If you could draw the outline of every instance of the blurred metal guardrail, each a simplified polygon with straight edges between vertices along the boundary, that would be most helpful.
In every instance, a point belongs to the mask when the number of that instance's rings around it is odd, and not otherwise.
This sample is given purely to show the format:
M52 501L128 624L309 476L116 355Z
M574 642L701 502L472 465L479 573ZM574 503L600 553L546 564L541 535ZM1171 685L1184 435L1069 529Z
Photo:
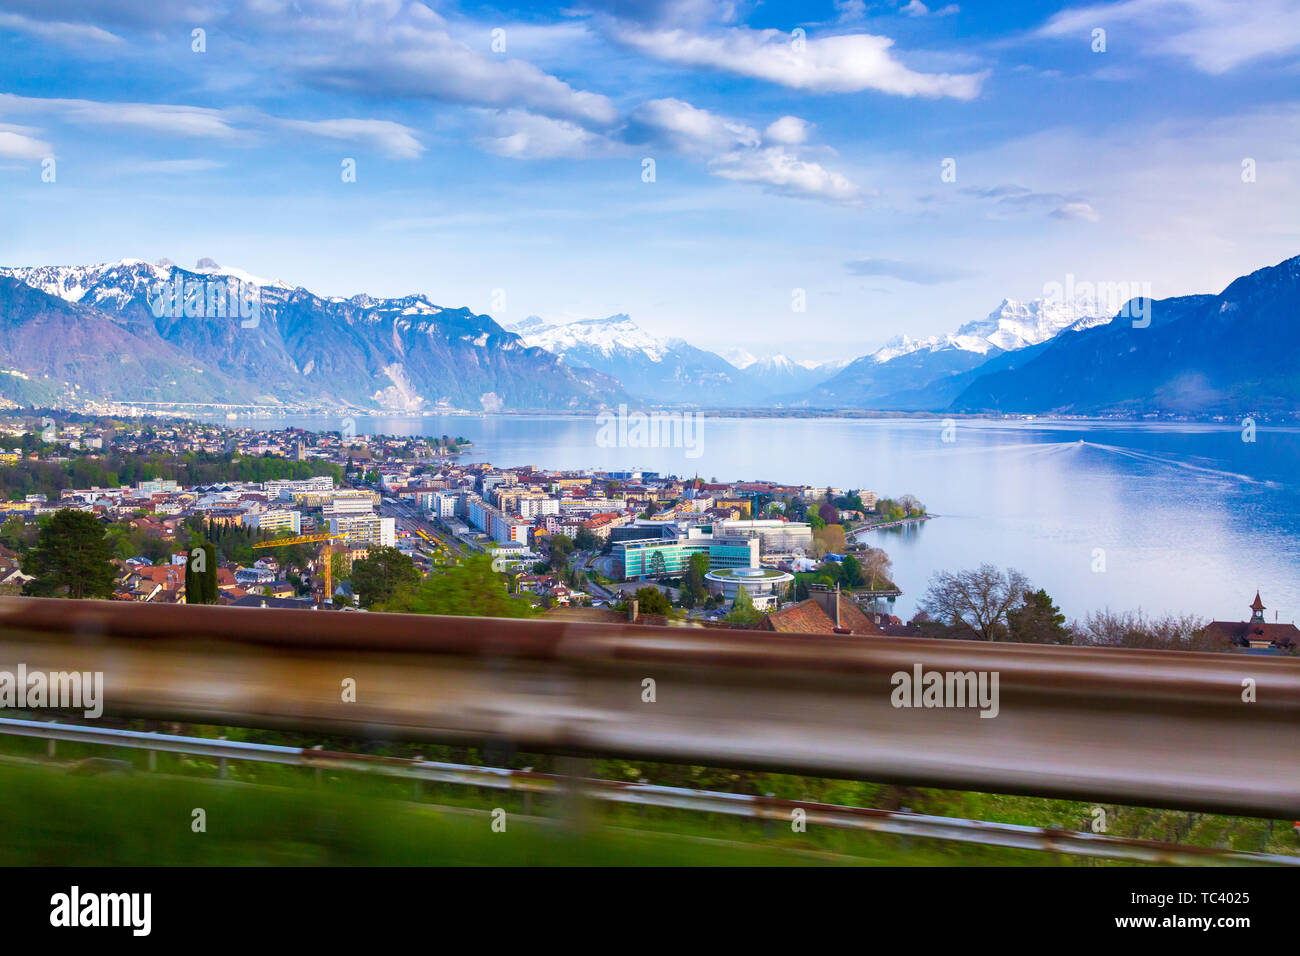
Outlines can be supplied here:
M1257 865L1300 866L1300 857L1183 845L1084 832L800 801L768 797L438 762L301 748L16 719L0 718L0 734L146 750L152 756L155 751L211 757L223 771L228 759L296 766L306 769L371 773L413 780L543 795L721 814L756 820L790 823L801 810L805 825L855 830L1160 865L1200 866Z
M1300 819L1300 660L1246 655L1042 646L888 638L783 636L762 632L538 621L7 598L0 601L0 670L102 671L106 713L222 725L265 727L595 756L608 756L854 778L890 783ZM989 719L974 707L896 707L894 674L996 673L998 715Z

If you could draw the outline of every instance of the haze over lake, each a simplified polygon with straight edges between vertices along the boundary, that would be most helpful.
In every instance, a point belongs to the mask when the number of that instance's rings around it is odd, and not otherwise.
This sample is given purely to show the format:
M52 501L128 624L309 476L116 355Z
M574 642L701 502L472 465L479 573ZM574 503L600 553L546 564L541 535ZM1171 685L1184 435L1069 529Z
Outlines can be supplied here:
M919 527L872 533L868 541L889 551L903 595L895 609L909 617L934 570L967 568L985 562L1018 568L1049 591L1070 618L1104 607L1242 620L1257 588L1263 593L1269 621L1300 619L1300 430L1260 428L1248 443L1237 426L1095 422L957 422L954 441L945 444L940 420L706 418L694 458L683 448L601 447L594 417L456 415L421 418L357 417L356 433L463 435L476 444L465 460L554 468L639 469L706 479L761 479L870 490L882 495L916 494L937 518ZM341 420L306 418L252 419L253 426L340 429ZM1105 572L1092 571L1103 556Z

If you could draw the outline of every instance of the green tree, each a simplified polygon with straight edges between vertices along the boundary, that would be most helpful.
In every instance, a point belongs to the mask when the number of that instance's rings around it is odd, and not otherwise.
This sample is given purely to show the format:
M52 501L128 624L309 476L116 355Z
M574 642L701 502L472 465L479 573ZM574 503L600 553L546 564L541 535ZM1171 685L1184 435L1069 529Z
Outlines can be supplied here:
M590 551L599 550L602 545L600 538L588 528L584 526L579 529L574 538L574 544L577 549Z
M660 576L666 573L666 563L661 550L655 550L651 558L649 571L651 575Z
M56 512L52 519L41 528L36 547L22 557L22 571L36 579L24 585L24 594L38 596L59 596L65 592L68 598L106 598L112 595L115 569L111 562L112 550L103 525L93 513L63 509Z
M861 563L852 555L847 555L841 564L841 583L848 588L855 588L862 587L865 582Z
M402 591L415 587L421 580L421 575L411 559L394 547L376 547L370 549L367 558L354 561L349 578L362 606L368 608L391 601Z
M549 542L550 556L550 567L552 571L557 572L562 571L567 565L574 548L574 541L569 536L562 534L556 534L551 537Z
M664 592L656 588L647 586L638 589L634 595L638 603L638 613L643 614L668 615L672 610L671 604Z
M709 568L709 556L707 552L699 552L690 556L683 580L682 591L682 603L687 607L694 607L704 601L707 597L707 589L705 575Z
M185 567L186 604L217 605L219 596L217 569L217 555L215 546L209 542L192 541Z
M728 622L751 626L755 625L761 621L764 615L755 608L747 589L739 586L730 611L725 618Z
M529 599L508 595L505 577L493 571L491 555L474 554L459 564L424 578L415 587L400 591L379 610L427 614L520 618L532 616L534 609Z
M1040 588L1036 591L1025 591L1023 604L1008 613L1008 628L1011 641L1026 643L1053 644L1072 644L1072 636L1066 625L1066 619L1045 590Z
M0 527L0 544L19 554L29 548L33 542L35 529L30 529L22 517L12 514Z

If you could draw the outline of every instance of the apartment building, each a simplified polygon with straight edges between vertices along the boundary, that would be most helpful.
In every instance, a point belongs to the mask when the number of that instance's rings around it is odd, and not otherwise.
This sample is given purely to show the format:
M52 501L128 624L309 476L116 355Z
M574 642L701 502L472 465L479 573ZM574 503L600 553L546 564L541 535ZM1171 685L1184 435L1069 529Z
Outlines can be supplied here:
M371 514L340 514L329 517L329 528L331 533L345 535L349 545L365 545L391 547L396 547L397 542L396 535L395 518Z
M295 510L283 509L269 509L264 511L244 513L242 523L246 528L274 533L282 531L289 531L295 534L301 534L301 513Z

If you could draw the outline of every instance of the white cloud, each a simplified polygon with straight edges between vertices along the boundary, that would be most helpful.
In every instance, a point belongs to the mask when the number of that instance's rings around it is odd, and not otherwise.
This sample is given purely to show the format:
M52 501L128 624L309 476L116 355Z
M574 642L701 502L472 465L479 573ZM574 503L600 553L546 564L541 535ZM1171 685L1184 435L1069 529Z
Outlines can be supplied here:
M954 15L960 11L960 7L956 4L950 4L933 11L924 3L919 0L909 0L911 1L901 8L901 12L913 17L923 17L930 16L943 17Z
M536 159L553 158L588 158L613 152L616 146L607 138L568 121L554 119L518 110L510 110L493 115L489 123L489 133L479 139L479 145L488 152L504 157Z
M756 129L674 98L666 98L647 101L633 111L631 118L634 134L643 129L677 149L689 153L716 153L740 147L757 147L761 140Z
M342 10L308 25L321 36L288 57L291 69L315 86L362 95L429 99L471 106L523 110L592 126L610 126L619 120L618 110L607 96L577 89L528 61L510 56L510 32L505 33L506 53L491 52L491 31L483 28L476 48L452 36L444 19L419 3L408 8L367 10L361 19L344 16Z
M20 14L0 13L0 29L7 29L29 34L48 41L72 45L93 44L111 45L121 43L123 39L108 31L92 25L53 21L36 20Z
M1126 0L1116 3L1100 3L1067 10L1053 16L1041 29L1041 35L1090 37L1094 27L1112 29L1115 24L1129 24L1141 39L1129 38L1128 45L1135 49L1150 50L1187 59L1198 70L1213 75L1222 74L1254 59L1291 54L1300 48L1300 0ZM1111 36L1112 45L1121 38Z
M663 143L678 151L704 159L713 175L733 181L761 184L771 191L786 195L844 203L858 202L863 191L843 175L827 169L817 162L802 158L782 145L765 145L779 140L765 134L766 138L751 126L713 113L680 100L670 98L648 101L633 111L630 127L631 136ZM768 127L768 135L775 128L778 136L805 137L809 125L795 117L784 117Z
M180 136L203 138L235 138L241 135L225 111L207 108L161 104L103 102L77 99L25 97L12 94L0 94L0 115L11 113L54 115L77 124L121 126Z
M775 192L803 198L814 198L843 203L852 203L861 200L862 190L841 174L828 170L816 162L802 160L783 147L774 146L750 151L737 151L718 158L710 165L715 175L731 180L763 184Z
M391 121L368 119L334 119L313 121L281 119L275 122L283 128L315 136L352 142L374 149L391 158L404 159L415 159L424 151L424 147L415 136L411 128Z
M27 127L0 124L0 157L28 160L40 159L51 156L53 152L51 145L32 136L37 131Z
M290 131L325 139L352 142L374 149L393 158L408 159L418 157L424 148L411 128L388 120L344 118L319 120L302 120L276 117L250 109L218 109L170 104L122 103L72 99L26 97L0 93L0 116L11 113L46 115L81 125L123 127L151 132L165 136L243 142L259 139L267 132Z
M890 53L895 41L887 37L865 34L847 34L817 39L804 37L800 44L788 33L771 29L730 28L708 35L698 35L679 29L646 29L617 21L610 28L615 38L641 53L666 62L718 70L769 81L791 88L816 92L848 93L870 90L905 96L946 97L968 100L977 96L986 73L959 74L914 72L905 66Z
M784 116L770 124L763 133L764 142L786 145L796 145L806 142L811 126L807 121L795 116Z
M1088 202L1066 202L1052 211L1050 215L1055 218L1070 220L1082 220L1092 222L1100 221L1100 216Z

